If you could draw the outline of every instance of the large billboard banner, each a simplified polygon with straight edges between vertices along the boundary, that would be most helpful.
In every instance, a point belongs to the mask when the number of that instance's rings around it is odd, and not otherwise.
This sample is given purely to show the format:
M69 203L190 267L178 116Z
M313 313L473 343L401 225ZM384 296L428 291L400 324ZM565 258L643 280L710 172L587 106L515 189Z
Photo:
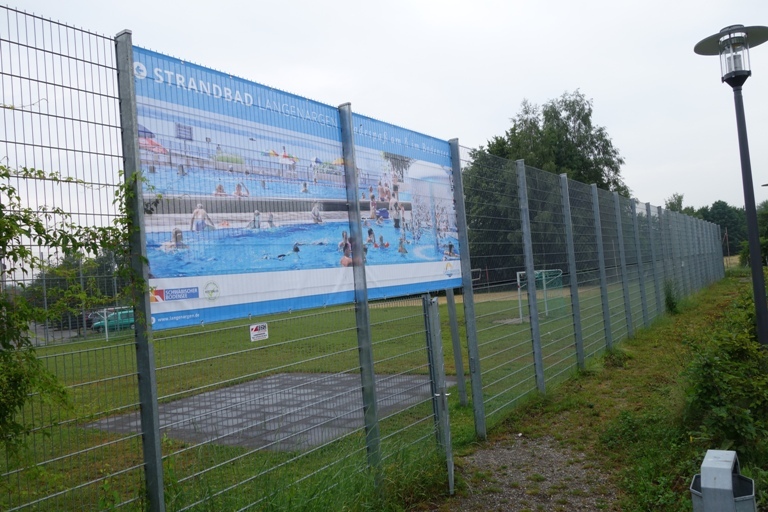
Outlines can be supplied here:
M352 302L353 294L348 213L338 109L141 48L133 48L139 131L137 135L144 178L145 221L150 277L153 327L160 329ZM456 221L453 207L450 156L448 143L362 116L353 116L359 196L362 214L369 298L403 295L460 286Z

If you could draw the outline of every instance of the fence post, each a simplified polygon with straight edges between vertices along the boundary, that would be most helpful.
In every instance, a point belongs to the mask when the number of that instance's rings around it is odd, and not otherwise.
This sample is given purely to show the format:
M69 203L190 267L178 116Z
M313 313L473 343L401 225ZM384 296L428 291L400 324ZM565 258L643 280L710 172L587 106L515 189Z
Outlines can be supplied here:
M527 284L528 300L535 372L537 388L540 393L544 394L546 390L545 378L538 313L536 286L535 267L532 240L526 178L526 170L524 160L517 160L518 191L524 252L526 279Z
M661 282L659 274L659 265L657 264L658 254L657 248L654 239L654 234L653 221L651 213L651 205L647 201L646 206L646 214L648 225L648 232L651 255L652 271L654 278L656 305L656 317L660 317L663 312L663 306L661 292ZM662 261L662 268L663 266L663 259Z
M622 286L625 310L625 315L627 327L627 334L628 338L634 337L634 333L632 321L631 305L629 291L629 283L627 275L626 257L624 243L620 201L618 192L613 192L615 216L616 216L620 260L620 264L622 275Z
M428 294L424 294L422 299L425 320L427 349L430 374L430 383L432 394L432 400L438 447L445 453L448 476L449 494L454 495L454 468L452 452L448 404L447 399L443 350L439 314L438 300Z
M455 302L454 292L452 288L446 290L447 307L449 316L449 322L450 326L455 368L457 381L457 385L460 401L460 405L467 406L468 402L466 391L466 387L462 353Z
M350 234L352 248L355 309L359 361L360 365L366 445L369 466L373 470L376 488L380 492L382 483L380 443L380 434L374 366L371 337L366 278L363 254L363 237L358 192L358 182L354 142L351 105L346 103L338 107L340 118L342 143Z
M641 302L643 321L644 326L647 328L650 324L648 312L646 291L645 282L645 270L642 255L642 251L640 241L639 226L637 216L637 209L639 203L637 199L632 199L631 202L633 226L637 259L638 277L641 295Z
M451 152L454 200L457 221L462 281L462 293L469 365L471 392L476 436L480 439L485 439L487 435L486 421L483 397L479 350L477 337L476 322L473 293L468 231L461 171L461 160L458 139L451 139L449 143Z
M571 212L568 184L568 179L566 174L560 174L561 190L568 261L573 323L577 363L578 369L585 370L585 364L581 319L578 282Z
M142 436L146 489L149 509L153 512L161 512L165 510L163 479L163 472L154 348L152 339L150 302L147 288L148 278L144 224L144 211L139 150L137 142L138 130L133 64L132 33L126 29L115 37L121 126L125 181L131 188L126 205L129 222L130 261L134 283L131 288L135 319L135 339Z
M613 344L611 322L607 284L607 280L602 232L598 191L596 184L591 185L592 194L593 212L595 228L596 244L598 251L598 259L601 290L601 297L603 316L604 330L606 342L606 348L611 351Z

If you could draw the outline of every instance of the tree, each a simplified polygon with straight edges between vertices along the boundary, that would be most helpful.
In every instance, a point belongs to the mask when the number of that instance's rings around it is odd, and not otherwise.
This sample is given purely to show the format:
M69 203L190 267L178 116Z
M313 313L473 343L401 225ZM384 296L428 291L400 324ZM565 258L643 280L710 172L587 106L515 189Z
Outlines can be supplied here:
M690 206L684 206L684 194L674 193L669 198L665 199L665 209L698 218L703 218L700 214L703 209L697 210Z
M589 184L594 183L600 188L618 192L629 197L630 191L622 179L620 173L624 160L614 146L605 128L592 124L593 102L578 90L572 93L565 93L559 98L549 101L540 107L524 100L519 111L512 120L512 127L502 136L496 136L489 140L486 151L490 154L511 160L524 159L527 165L558 174L565 173L571 179Z
M602 188L628 195L629 190L620 178L620 168L624 161L603 128L592 125L592 101L577 91L548 102L542 108L523 100L520 111L512 120L512 127L502 136L496 136L489 140L486 148L481 148L471 153L472 163L463 170L465 203L467 215L469 245L473 269L483 269L485 278L490 282L508 282L514 280L516 272L523 270L521 229L517 190L516 159L524 159L527 165L547 172L527 172L529 210L531 214L531 227L534 244L548 244L552 246L564 242L564 235L552 220L560 213L558 209L560 190L556 174L566 173L571 179L585 183L595 183ZM545 251L538 255L537 264L544 268L566 268L561 251Z
M746 216L744 208L738 208L730 205L724 201L718 200L713 203L707 210L703 212L703 219L718 225L721 231L720 236L724 238L727 232L727 246L723 240L723 255L735 255L739 253L743 242L747 241L747 235Z
M114 225L105 227L82 226L72 220L71 215L60 208L43 208L35 210L27 206L14 183L37 180L49 181L59 184L81 182L38 170L25 168L16 170L0 165L0 291L0 441L6 449L6 454L13 454L23 444L24 436L30 431L19 415L33 394L48 403L67 404L67 394L56 378L36 356L29 330L31 322L48 320L49 312L38 306L24 294L24 285L5 285L17 281L19 277L32 274L46 264L33 251L41 247L57 248L67 258L78 257L83 253L97 254L102 248L122 252L126 251L127 216L118 216ZM121 212L127 186L118 189L117 201ZM70 293L78 300L83 300L79 291Z

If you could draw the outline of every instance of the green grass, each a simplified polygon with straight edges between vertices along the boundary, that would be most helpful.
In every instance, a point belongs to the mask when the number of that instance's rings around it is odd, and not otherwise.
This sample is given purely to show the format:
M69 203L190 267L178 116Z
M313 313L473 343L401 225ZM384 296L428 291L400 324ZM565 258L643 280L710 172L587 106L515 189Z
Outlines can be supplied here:
M679 300L680 314L657 320L650 329L637 329L635 339L626 340L600 358L590 362L587 370L569 378L557 387L549 387L546 398L531 393L529 400L514 409L492 432L491 437L500 439L521 432L529 436L551 436L568 445L585 452L593 461L606 469L621 493L618 509L628 511L690 511L689 483L700 465L707 447L690 437L682 421L685 404L685 382L681 374L690 359L691 344L707 337L729 306L748 285L741 274L731 273L729 277L690 298ZM747 467L745 473L768 476L768 468ZM647 290L649 301L656 298Z
M209 444L198 445L168 438L163 439L166 493L169 511L197 504L195 510L235 509L258 499L257 509L272 510L367 510L398 510L446 492L445 467L436 448L429 402L404 411L382 421L382 493L377 494L372 483L362 430L310 452L282 452ZM24 411L29 420L44 427L31 439L27 459L0 461L0 471L20 469L0 481L0 508L6 508L82 485L81 489L41 503L40 509L69 510L104 508L135 499L126 509L139 510L144 506L142 494L141 439L135 435L115 434L87 428L86 424L102 417L138 410L135 350L131 337L110 336L110 341L89 334L88 340L40 348L39 353L71 391L73 409L55 411L40 403ZM354 308L342 306L156 332L154 342L159 401L166 402L279 373L359 373L359 365ZM587 409L586 420L591 424L602 403L583 396L560 401L552 397L543 402L537 400L529 322L510 322L520 317L517 292L477 294L476 315L488 427L502 426L510 414L517 416L520 406L533 398L535 416L547 407L562 411ZM376 374L428 374L421 300L372 303L370 313ZM540 301L542 348L548 388L561 381L565 389L572 385L567 379L577 369L569 304L551 291L549 317ZM600 288L587 287L580 294L587 357L604 352ZM457 392L450 396L451 433L455 451L460 454L476 444L472 408L459 406ZM446 374L456 374L446 305L440 306ZM617 371L638 363L635 356L624 358L619 351L611 353L599 371L592 367L580 380L603 371ZM251 343L247 326L263 321L269 323L269 339ZM623 318L623 296L617 284L610 285L611 312ZM466 354L462 308L458 303L462 350ZM527 297L522 296L522 309L527 315ZM633 309L635 324L642 322ZM620 318L613 327L621 332Z

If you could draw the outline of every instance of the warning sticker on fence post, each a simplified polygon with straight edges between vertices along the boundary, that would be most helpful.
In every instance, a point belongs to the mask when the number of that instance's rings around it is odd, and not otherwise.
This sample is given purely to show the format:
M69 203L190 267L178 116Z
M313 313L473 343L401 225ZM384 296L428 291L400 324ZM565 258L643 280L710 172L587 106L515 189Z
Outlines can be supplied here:
M266 322L264 323L254 324L250 325L250 334L251 342L253 342L268 339L268 326Z

